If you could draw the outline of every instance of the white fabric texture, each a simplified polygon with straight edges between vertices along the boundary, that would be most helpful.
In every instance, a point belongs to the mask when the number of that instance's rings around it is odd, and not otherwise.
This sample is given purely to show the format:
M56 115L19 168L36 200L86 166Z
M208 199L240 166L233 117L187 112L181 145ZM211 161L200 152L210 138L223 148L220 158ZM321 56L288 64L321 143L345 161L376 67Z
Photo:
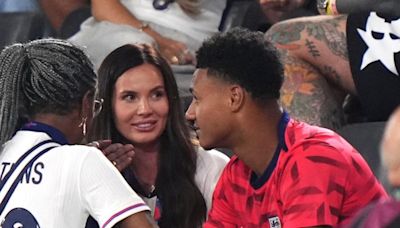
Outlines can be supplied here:
M40 157L32 166L24 176L22 181L17 187L0 217L1 222L10 210L16 208L23 208L29 211L35 218L41 228L56 228L84 227L89 213L97 220L102 227L111 227L124 218L141 211L149 210L142 200L129 186L118 171L97 148L80 145L64 145L55 148ZM1 173L1 179L8 172L12 164L16 162L21 155L40 142L50 139L47 133L21 130L6 144L0 157Z
M212 202L212 198L214 191L216 185L222 172L226 165L229 161L229 157L222 153L216 150L205 150L200 147L198 148L197 169L195 179L198 187L202 193L207 205L207 211L209 211L211 207Z
M148 22L151 28L163 36L185 43L188 47L190 52L194 53L200 46L202 41L218 31L218 27L222 17L223 11L226 6L226 0L202 0L200 13L195 16L191 16L185 13L176 2L170 4L166 10L155 10L152 5L153 0L121 0L121 2L135 17L144 22ZM81 26L80 31L69 39L72 42L83 47L86 51L93 63L95 68L98 69L101 63L108 54L117 48L126 44L137 43L142 43L155 44L153 38L145 33L131 26L112 23L107 21L98 21L93 17L89 17Z

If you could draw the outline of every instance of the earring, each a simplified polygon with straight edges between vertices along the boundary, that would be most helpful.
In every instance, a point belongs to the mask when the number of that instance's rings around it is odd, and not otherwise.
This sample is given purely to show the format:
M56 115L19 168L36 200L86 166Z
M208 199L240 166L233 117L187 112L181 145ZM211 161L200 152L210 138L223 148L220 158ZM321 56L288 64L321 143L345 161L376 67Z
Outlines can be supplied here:
M82 132L83 136L86 136L86 125L87 117L83 117L81 123L80 122L79 127L82 127Z

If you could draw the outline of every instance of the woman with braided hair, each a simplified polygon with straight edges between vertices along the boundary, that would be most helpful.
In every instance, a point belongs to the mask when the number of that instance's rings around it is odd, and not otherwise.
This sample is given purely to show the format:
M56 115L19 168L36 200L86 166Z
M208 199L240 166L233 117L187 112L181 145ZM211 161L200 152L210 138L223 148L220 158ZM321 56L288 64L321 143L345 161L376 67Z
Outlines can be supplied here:
M0 88L2 92L0 96L0 141L3 145L0 154L0 215L1 227L13 227L18 224L28 227L84 227L88 215L95 217L104 227L112 227L119 222L124 227L154 227L147 215L149 209L135 192L127 184L117 170L97 148L81 145L72 145L81 142L92 123L92 119L101 109L101 102L95 101L97 79L90 62L82 50L65 41L54 39L44 39L22 44L15 44L4 49L0 55ZM102 177L100 182L98 176Z

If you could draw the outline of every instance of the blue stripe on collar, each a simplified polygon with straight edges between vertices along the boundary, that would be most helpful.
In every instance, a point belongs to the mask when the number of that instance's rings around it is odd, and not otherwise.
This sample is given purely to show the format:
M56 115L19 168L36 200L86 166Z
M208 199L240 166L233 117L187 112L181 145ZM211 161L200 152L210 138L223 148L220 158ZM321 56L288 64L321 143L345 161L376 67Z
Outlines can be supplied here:
M64 145L69 144L66 138L62 132L55 128L49 125L42 123L34 121L32 121L27 123L20 129L23 130L39 132L43 132L49 135L53 141L54 141L60 144L60 145Z
M281 150L287 151L288 150L287 146L285 142L285 131L290 118L288 114L289 113L283 112L278 125L278 144L273 157L263 174L259 177L253 172L252 172L250 180L251 186L256 189L260 188L262 186L267 182L275 168L277 164L277 163Z
M285 140L285 133L287 125L290 119L290 117L288 113L284 111L281 118L279 122L278 129L278 133L279 145L277 149L280 147L282 149L286 152L288 151L288 149Z

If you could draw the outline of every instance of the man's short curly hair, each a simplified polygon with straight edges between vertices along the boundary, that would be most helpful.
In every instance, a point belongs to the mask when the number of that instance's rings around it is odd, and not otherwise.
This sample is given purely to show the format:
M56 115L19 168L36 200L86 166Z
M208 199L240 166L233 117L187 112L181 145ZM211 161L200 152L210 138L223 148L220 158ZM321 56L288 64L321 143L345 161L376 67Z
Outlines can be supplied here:
M231 83L237 83L250 93L253 98L261 101L269 99L279 99L280 95L280 90L283 80L283 67L278 57L278 53L273 45L264 39L264 35L260 32L255 32L242 28L236 27L226 32L217 34L205 41L196 53L197 63L197 68L208 69L208 74Z

